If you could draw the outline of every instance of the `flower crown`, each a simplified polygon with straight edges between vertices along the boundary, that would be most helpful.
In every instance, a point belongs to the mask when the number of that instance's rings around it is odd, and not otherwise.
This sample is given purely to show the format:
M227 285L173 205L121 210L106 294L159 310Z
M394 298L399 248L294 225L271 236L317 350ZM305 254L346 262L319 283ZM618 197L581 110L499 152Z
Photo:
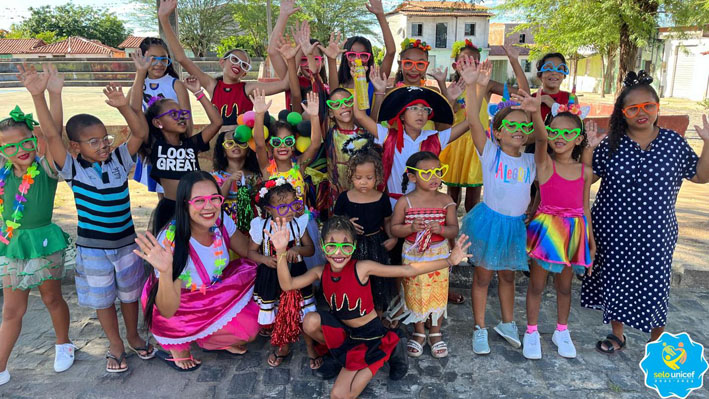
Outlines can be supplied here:
M287 184L294 186L296 181L290 176L286 177L280 176L276 176L278 177L273 177L266 181L260 189L255 197L255 202L258 203L261 199L265 197L270 190L270 189Z
M417 48L427 53L431 50L431 46L425 42L418 39L414 40L409 38L407 38L402 41L401 46L401 51L402 53L408 49Z
M559 113L568 112L575 115L579 116L579 118L583 120L590 112L590 106L580 106L577 101L576 96L572 94L569 96L569 100L568 104L564 104L554 103L551 108L551 112L552 116L556 117Z
M466 39L462 41L457 41L453 44L451 57L452 59L456 59L462 50L466 48L470 48L479 51L479 48L475 45L468 39Z

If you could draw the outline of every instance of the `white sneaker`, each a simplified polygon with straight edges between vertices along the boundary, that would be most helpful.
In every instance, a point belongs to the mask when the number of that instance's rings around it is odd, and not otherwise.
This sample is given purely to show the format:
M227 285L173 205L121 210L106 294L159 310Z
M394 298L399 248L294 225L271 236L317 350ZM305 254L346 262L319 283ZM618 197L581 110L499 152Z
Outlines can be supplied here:
M67 370L73 365L74 361L74 353L77 348L74 344L70 342L71 343L55 345L55 355L54 368L55 372L62 372Z
M540 334L536 331L532 333L525 333L523 337L523 354L525 358L532 360L537 360L542 358L542 354L540 340Z
M0 385L3 385L9 382L11 377L9 372L6 370L2 372L0 372Z
M576 350L570 336L569 329L562 331L555 330L553 334L552 339L553 343L558 346L558 354L563 357L568 358L576 358Z

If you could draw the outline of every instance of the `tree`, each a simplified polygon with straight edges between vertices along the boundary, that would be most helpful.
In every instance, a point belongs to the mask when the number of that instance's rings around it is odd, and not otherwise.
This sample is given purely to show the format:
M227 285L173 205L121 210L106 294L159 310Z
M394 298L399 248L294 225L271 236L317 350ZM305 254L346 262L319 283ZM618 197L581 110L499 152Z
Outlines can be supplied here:
M623 79L627 72L633 69L639 48L646 45L657 36L657 29L662 21L663 25L680 26L702 26L709 22L709 3L705 0L508 0L497 9L512 13L528 22L518 27L518 29L530 28L535 36L535 44L530 46L534 55L551 49L569 54L574 54L583 47L592 48L600 53L604 58L604 77L608 75L609 60L617 53L619 60L619 72L616 81L616 92L621 88Z
M269 33L268 20L266 16L267 5L265 1L249 0L241 0L232 6L232 16L240 35L240 41L245 41L251 45L244 48L249 50L251 55L265 57L269 38ZM271 4L271 15L278 15L279 6Z
M36 8L29 7L30 16L19 24L12 27L14 33L28 37L35 37L54 41L71 36L80 36L92 40L98 40L110 46L116 46L121 43L130 32L116 15L103 9L98 9L88 6L80 6L70 3L55 7L45 6Z
M342 32L347 38L354 35L369 36L375 35L371 28L374 20L364 6L364 2L360 0L301 0L298 3L306 17L310 21L311 35L314 38L324 43L328 42L330 34L334 32Z

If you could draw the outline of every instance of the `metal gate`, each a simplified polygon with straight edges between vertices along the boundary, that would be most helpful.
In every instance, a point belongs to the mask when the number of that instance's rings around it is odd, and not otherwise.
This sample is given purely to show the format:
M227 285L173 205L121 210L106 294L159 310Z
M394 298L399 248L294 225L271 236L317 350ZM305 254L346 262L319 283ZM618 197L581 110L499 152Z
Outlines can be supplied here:
M695 63L697 59L697 55L695 52L696 46L682 46L677 48L677 53L675 59L675 69L673 78L672 93L672 97L680 97L689 98L693 89L693 76L695 68Z

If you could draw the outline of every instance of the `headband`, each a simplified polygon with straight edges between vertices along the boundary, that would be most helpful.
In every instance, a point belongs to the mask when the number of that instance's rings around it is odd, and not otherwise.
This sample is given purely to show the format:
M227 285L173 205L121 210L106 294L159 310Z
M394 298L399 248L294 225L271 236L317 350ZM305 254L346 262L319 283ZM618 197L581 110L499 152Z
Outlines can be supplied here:
M479 48L475 45L468 39L463 40L465 41L457 41L453 44L451 57L452 59L456 59L463 49L468 48L479 51Z
M488 104L488 114L490 118L494 118L495 115L500 111L505 108L512 106L521 105L514 101L510 100L510 96L507 84L505 82L503 92L502 101L496 104ZM492 124L490 126L492 129Z
M409 38L405 38L401 43L401 53L409 49L417 48L427 53L431 50L431 46L425 42L418 39L414 40Z
M9 117L2 120L0 122L6 121L10 119L18 123L25 123L30 131L34 131L34 126L38 126L40 124L33 119L33 115L30 113L26 114L22 112L22 111L17 104L14 109L9 113Z
M590 106L581 106L577 103L575 95L571 94L569 97L569 101L567 105L557 103L555 102L551 108L551 112L552 116L556 117L559 113L568 112L575 115L579 116L579 118L583 120L589 113L591 108Z
M161 97L155 96L151 96L151 97L147 103L147 107L149 108L150 107L158 101L162 99Z

